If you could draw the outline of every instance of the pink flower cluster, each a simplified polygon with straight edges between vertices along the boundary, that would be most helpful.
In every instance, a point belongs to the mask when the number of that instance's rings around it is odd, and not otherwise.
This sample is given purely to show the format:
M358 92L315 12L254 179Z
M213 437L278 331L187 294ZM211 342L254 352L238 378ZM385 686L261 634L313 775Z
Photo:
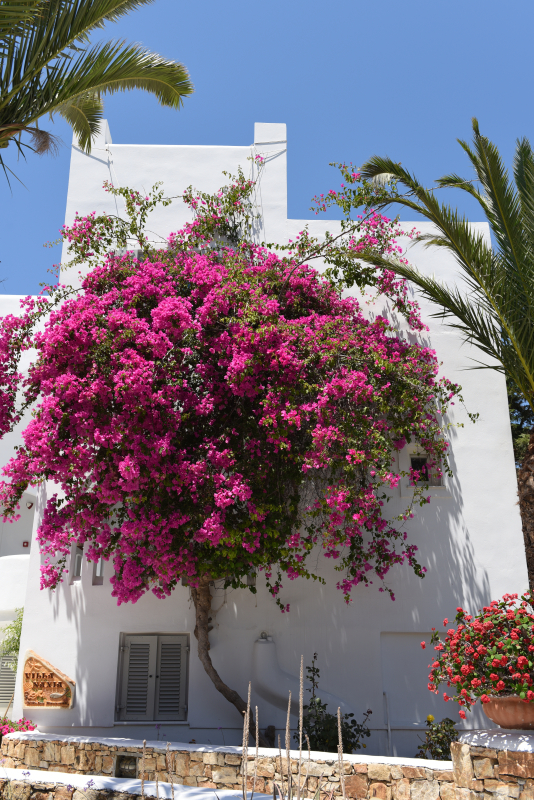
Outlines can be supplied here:
M6 516L13 516L26 486L52 479L63 492L48 499L38 539L46 560L42 573L42 587L54 587L60 581L73 540L84 545L88 560L113 559L113 593L119 602L135 601L150 589L159 597L168 595L184 575L190 582L205 574L239 584L251 570L263 570L274 597L280 590L281 575L309 577L308 556L319 545L344 574L338 585L348 600L352 587L383 580L393 565L408 562L419 576L424 574L402 528L382 515L386 492L399 483L395 454L406 441L417 441L438 464L444 459L447 447L438 417L457 388L437 378L438 366L433 350L398 338L386 319L365 320L355 299L343 299L330 283L307 265L294 265L263 248L248 243L203 252L183 234L171 239L172 248L142 260L111 254L85 278L81 292L51 312L44 331L32 337L39 354L24 387L29 396L39 398L34 418L23 433L24 445L4 469L0 497ZM77 231L91 231L77 220Z
M0 718L0 733L2 737L10 733L21 731L31 731L36 730L36 726L29 719L22 718L17 721L11 721L6 717Z

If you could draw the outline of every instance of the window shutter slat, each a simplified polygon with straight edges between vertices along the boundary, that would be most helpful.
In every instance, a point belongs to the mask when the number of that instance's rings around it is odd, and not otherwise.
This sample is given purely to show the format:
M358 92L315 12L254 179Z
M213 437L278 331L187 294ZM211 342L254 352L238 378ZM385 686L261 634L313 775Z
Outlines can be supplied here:
M182 635L168 636L158 636L158 678L156 690L156 719L165 720L180 720L186 718L185 699L187 656L187 637Z
M120 719L131 720L150 720L154 718L154 698L156 677L157 651L156 636L134 636L124 636L124 646L121 700L119 712Z
M0 713L5 714L8 705L12 699L15 688L16 674L7 664L13 662L13 657L1 657L0 674Z

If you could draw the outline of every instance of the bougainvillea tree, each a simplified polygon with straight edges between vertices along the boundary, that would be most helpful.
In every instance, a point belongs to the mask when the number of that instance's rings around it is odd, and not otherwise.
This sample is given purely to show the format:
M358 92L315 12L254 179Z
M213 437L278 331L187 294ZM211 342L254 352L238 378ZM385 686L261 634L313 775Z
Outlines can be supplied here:
M367 320L355 298L345 298L333 283L304 262L304 249L317 247L305 231L282 255L252 242L247 235L252 184L241 175L228 187L212 197L187 191L184 198L196 212L194 221L168 239L168 249L154 249L144 233L144 219L162 193L145 198L130 189L106 188L126 201L128 220L88 215L63 230L77 264L91 264L79 291L62 285L28 307L22 316L4 321L0 351L7 395L3 420L4 428L18 417L13 401L15 387L22 387L25 404L34 404L34 417L23 433L23 444L5 469L0 497L6 517L14 517L26 486L50 480L62 489L48 499L37 537L43 554L42 587L53 588L60 582L73 541L83 544L87 559L113 561L113 593L118 603L135 602L149 591L164 599L184 578L192 590L200 660L219 691L242 712L246 704L221 680L209 656L210 581L221 580L234 587L246 587L249 573L262 573L272 595L285 612L282 582L300 577L319 579L309 566L309 556L317 547L337 563L338 587L347 601L354 587L374 582L389 592L385 579L392 566L407 563L421 578L424 573L404 527L416 504L428 502L419 474L409 471L414 497L394 520L383 513L388 493L406 475L396 467L396 453L411 441L420 445L439 469L447 469L443 414L459 388L440 378L434 351L401 338L384 317ZM350 258L363 247L392 248L392 223L368 211L342 241L331 242L332 258ZM405 287L383 273L368 275L366 282L388 295L416 328L420 328L415 306L406 300ZM25 380L17 374L16 354L31 345L38 354ZM115 244L128 245L133 240L143 255L119 254ZM42 331L32 327L45 305L49 315Z

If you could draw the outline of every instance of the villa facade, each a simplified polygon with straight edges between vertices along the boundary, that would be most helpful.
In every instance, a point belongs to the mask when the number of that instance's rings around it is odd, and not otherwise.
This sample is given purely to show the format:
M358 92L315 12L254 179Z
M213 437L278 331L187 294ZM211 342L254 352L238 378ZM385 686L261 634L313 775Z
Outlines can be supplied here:
M211 656L224 681L244 695L251 680L253 705L258 705L260 728L284 728L288 690L297 698L300 657L309 665L316 651L321 672L320 695L334 713L338 706L360 719L367 708L373 709L368 753L414 756L427 715L457 717L457 709L426 690L430 649L423 653L419 644L460 606L474 610L507 592L520 592L528 588L504 377L492 370L468 370L477 351L462 343L458 333L430 316L432 309L422 301L423 318L431 330L423 338L436 352L444 375L462 384L466 408L481 415L472 425L462 404L453 406L449 419L465 425L450 430L450 460L453 476L430 488L432 503L417 512L407 529L428 572L422 581L406 567L395 567L387 577L397 601L372 586L355 589L351 606L344 605L332 564L318 555L317 570L328 581L324 587L303 580L287 581L283 591L292 612L282 615L258 577L257 594L214 587ZM45 733L156 739L213 744L238 744L241 726L237 711L217 693L197 658L194 613L187 586L180 586L165 601L148 594L134 604L117 605L111 594L111 562L94 565L74 546L67 580L53 593L39 590L40 553L34 542L48 488L44 485L25 495L19 523L2 525L0 543L0 623L12 619L17 605L25 608L20 658L12 715L30 717ZM107 123L90 156L73 143L66 215L68 225L77 213L122 213L114 198L101 188L104 181L145 191L161 180L167 195L177 197L189 185L210 193L226 183L221 171L253 173L252 155L265 156L265 166L255 197L261 216L257 234L260 241L288 242L307 224L315 236L339 229L339 222L287 219L287 137L285 124L256 123L251 146L164 146L113 144ZM73 701L63 707L29 706L23 695L25 654L31 650L73 681ZM458 276L450 253L411 245L408 256L419 268L452 283ZM180 200L155 211L148 225L162 241L190 218L190 212ZM23 423L0 443L0 464L6 464L20 438ZM409 486L404 481L391 501L391 514L409 497ZM0 313L17 313L19 298L0 296ZM399 455L403 469L421 455L407 445ZM484 727L482 712L477 709L462 726ZM65 271L61 282L74 283L78 278ZM489 239L488 225L477 225ZM369 314L383 310L370 305ZM415 224L424 232L428 223Z

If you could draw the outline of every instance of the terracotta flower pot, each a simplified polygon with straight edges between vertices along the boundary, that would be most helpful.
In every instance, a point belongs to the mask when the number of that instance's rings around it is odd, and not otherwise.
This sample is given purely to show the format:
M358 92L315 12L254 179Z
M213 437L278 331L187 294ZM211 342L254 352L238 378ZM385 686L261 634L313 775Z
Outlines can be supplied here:
M526 703L517 696L503 696L501 697L492 697L488 703L483 703L482 707L487 717L499 726L506 729L534 729L534 703L530 702Z

